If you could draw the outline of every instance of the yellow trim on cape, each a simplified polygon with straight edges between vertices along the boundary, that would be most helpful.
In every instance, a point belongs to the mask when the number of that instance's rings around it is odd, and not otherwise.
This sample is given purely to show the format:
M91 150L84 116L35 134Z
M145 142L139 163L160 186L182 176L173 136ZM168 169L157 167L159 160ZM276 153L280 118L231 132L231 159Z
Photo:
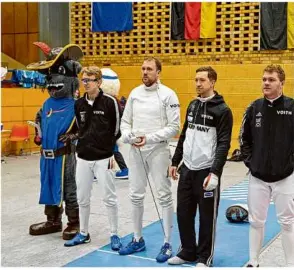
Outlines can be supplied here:
M73 125L76 120L76 117L74 117L70 126L66 132L67 133L70 131Z
M65 155L63 155L62 158L62 169L61 184L61 199L59 205L59 207L61 207L63 203L64 187L64 178L65 162ZM76 117L74 117L69 128L67 129L66 133L70 131L76 119Z
M62 170L61 185L61 197L59 205L60 208L63 204L63 200L64 188L64 177L65 161L65 155L63 155L62 158Z

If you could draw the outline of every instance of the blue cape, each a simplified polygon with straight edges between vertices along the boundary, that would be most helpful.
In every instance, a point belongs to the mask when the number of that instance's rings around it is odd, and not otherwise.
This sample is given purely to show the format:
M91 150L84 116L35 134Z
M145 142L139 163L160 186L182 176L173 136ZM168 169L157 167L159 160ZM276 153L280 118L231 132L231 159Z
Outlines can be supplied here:
M42 149L51 149L55 150L64 146L64 143L59 141L59 136L68 132L71 128L75 120L74 109L74 98L68 98L60 99L48 98L43 105L41 121L42 141ZM42 155L40 160L41 178L41 190L39 203L49 205L61 205L63 200L63 189L64 169L65 155L46 160Z

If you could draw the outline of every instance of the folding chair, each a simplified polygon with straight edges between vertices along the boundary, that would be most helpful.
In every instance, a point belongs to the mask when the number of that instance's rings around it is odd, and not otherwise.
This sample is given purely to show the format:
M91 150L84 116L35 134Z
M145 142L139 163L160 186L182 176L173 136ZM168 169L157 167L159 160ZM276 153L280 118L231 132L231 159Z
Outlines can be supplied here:
M7 154L7 146L9 142L17 142L21 141L22 143L24 142L28 143L29 147L29 151L31 154L30 140L29 133L29 129L28 125L24 124L16 124L12 126L11 133L7 140L6 141L6 151L5 151ZM23 148L21 148L21 153L23 152Z

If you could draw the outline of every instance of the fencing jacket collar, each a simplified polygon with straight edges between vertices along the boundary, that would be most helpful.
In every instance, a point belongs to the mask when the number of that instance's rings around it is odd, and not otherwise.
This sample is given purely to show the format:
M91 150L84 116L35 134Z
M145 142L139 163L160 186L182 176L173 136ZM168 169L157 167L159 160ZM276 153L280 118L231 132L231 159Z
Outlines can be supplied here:
M155 83L148 87L149 86L144 85L144 89L147 91L153 91L157 90L159 86L158 82Z

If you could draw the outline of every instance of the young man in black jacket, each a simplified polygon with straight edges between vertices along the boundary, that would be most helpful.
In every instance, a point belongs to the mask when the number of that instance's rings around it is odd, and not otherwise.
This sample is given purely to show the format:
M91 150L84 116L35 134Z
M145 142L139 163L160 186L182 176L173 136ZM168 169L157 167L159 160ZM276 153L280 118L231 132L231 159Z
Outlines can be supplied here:
M80 220L80 231L75 238L65 243L65 246L73 246L84 243L90 242L90 236L88 230L90 211L90 199L94 175L102 185L103 195L103 200L106 207L109 219L111 232L111 246L113 250L119 250L121 243L117 235L118 219L117 199L114 182L114 177L109 169L110 163L110 159L113 155L113 149L117 140L120 136L120 122L121 114L117 100L113 97L103 92L100 88L102 81L102 74L100 69L95 66L91 66L82 69L82 82L84 83L86 92L83 97L77 100L75 104L75 111L78 127L77 160L76 174L77 188L77 194L79 206Z
M285 255L287 266L294 267L294 160L294 99L284 96L282 91L285 80L285 74L283 69L278 65L269 65L264 69L264 73L262 79L262 88L264 97L252 102L247 109L243 119L240 136L240 142L241 154L246 166L250 169L249 180L248 205L249 209L250 233L249 239L250 245L250 260L248 266L253 267L258 266L259 255L261 250L264 236L264 225L266 221L269 204L272 197L275 204L278 220L281 225L282 233L282 243Z
M226 104L223 98L214 90L214 86L217 80L217 73L210 67L202 67L196 70L196 88L199 96L189 104L186 115L186 119L172 161L172 165L169 169L170 176L175 180L177 179L177 167L183 158L183 163L181 168L177 194L177 217L181 243L181 249L176 256L168 260L169 264L179 265L187 262L196 261L198 267L203 267L210 266L213 258L216 222L219 202L220 180L230 146L231 136L233 121L231 110ZM198 205L199 208L200 222L198 245L196 244L195 225L195 218Z

